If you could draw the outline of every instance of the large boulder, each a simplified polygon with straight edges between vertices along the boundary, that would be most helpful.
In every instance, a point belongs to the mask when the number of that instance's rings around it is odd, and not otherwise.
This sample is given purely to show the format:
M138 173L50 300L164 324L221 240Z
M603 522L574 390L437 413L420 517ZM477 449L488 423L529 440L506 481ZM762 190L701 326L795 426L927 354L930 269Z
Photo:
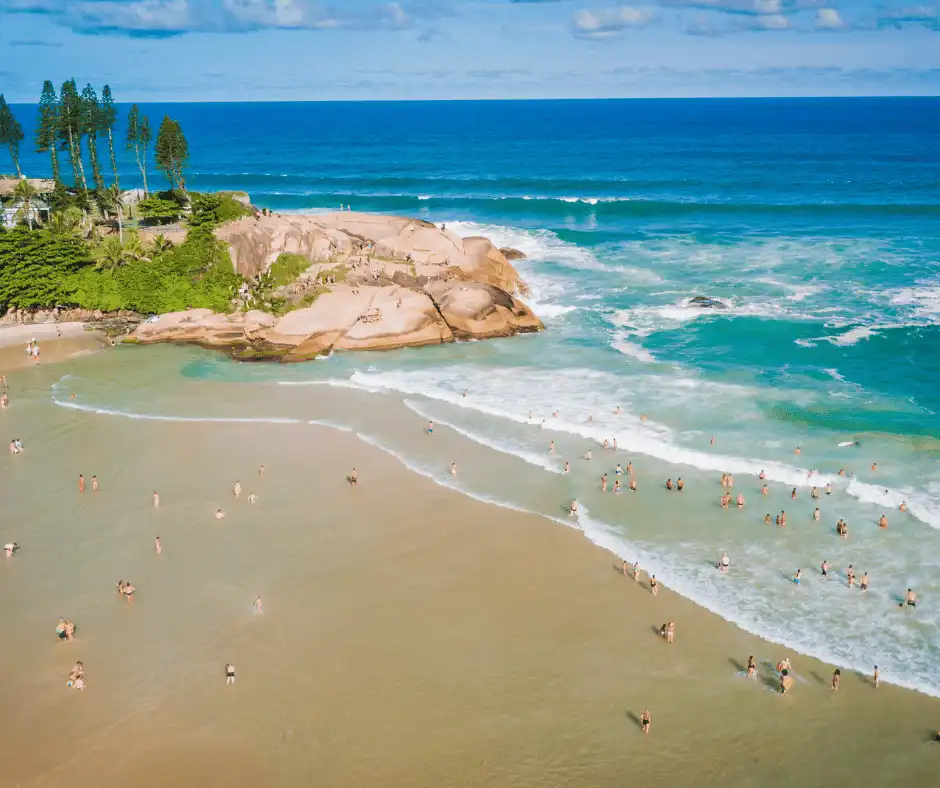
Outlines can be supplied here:
M501 289L489 284L474 282L435 281L427 284L426 289L431 295L439 311L457 339L481 339L511 336L515 334L538 331L544 328L540 319L522 302Z

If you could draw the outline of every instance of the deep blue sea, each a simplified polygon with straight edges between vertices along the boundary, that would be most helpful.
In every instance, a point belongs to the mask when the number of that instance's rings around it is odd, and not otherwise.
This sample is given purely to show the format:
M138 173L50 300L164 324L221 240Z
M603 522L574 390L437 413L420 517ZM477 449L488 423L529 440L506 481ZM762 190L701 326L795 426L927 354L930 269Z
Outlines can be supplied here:
M940 114L940 98L880 99L451 102L149 105L145 109L155 127L165 112L180 121L191 145L191 189L245 189L256 205L287 213L338 208L418 216L466 235L482 234L529 255L519 266L548 330L539 336L437 349L332 358L302 367L241 370L225 361L203 373L248 381L323 382L397 394L423 420L432 418L480 445L517 458L535 473L553 473L608 437L622 450L606 464L633 462L653 477L682 476L701 490L708 507L668 530L648 520L668 516L666 498L618 506L596 489L601 463L563 478L565 492L587 503L581 526L597 541L659 570L670 585L753 632L864 671L876 662L898 682L940 694ZM539 511L557 508L527 499L524 486L478 477L474 493ZM848 591L842 579L821 583L816 569L822 559L872 573L868 595ZM748 524L717 507L719 472L733 472L748 501ZM912 585L922 596L916 617L897 612L896 598ZM725 548L738 571L717 579L709 564ZM693 309L686 304L696 294L722 299L727 311ZM787 530L763 526L764 509L791 512ZM446 479L447 458L423 457L421 468ZM46 157L29 154L23 167L33 176L48 172ZM139 185L129 157L122 152L122 185ZM765 508L756 477L763 468L772 486ZM839 516L851 524L849 541L833 534ZM796 591L787 580L798 567L809 576ZM808 497L828 480L834 484L833 496ZM892 519L888 531L876 527L882 511ZM560 444L555 456L545 450L550 437Z

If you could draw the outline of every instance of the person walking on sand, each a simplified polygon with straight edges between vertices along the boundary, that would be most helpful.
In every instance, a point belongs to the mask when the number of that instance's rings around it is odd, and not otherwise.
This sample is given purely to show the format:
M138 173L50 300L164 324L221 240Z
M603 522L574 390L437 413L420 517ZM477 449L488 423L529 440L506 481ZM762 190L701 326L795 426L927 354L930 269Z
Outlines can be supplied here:
M226 674L226 685L231 685L235 683L235 666L230 662L226 664L225 672Z
M160 506L160 498L158 492L154 491L153 494L153 508L157 510Z
M831 687L831 691L838 692L840 686L841 678L841 670L837 668L834 671L832 678Z
M452 463L450 471L452 476L456 477L457 473L457 467L455 462L453 463Z
M624 576L626 576L627 575L627 571L628 561L624 559L621 566L621 570Z
M262 598L259 595L254 602L254 612L259 615L263 614Z
M637 583L639 583L639 572L640 570L639 565L637 560L633 565L632 570L633 579Z
M348 481L351 486L356 486L358 481L358 475L355 466L351 471L350 475L348 477Z
M99 486L98 479L96 475L92 475L92 488L93 492L97 492L99 488Z
M880 673L879 669L877 665L874 665L873 676L872 680L874 688L878 688L880 680Z
M667 625L666 630L666 642L669 644L673 644L675 640L675 623L670 621Z
M235 498L239 498L242 490L242 488L239 481L236 482L233 488L233 494Z
M162 543L161 539L158 535L154 541L154 545L155 553L158 555L162 554Z
M85 480L83 475L79 473L78 484L78 489L80 493L84 493L85 489Z
M643 711L640 719L642 732L645 734L648 734L651 726L651 716L650 711L647 709Z
M658 593L658 589L659 585L655 575L651 575L649 582L651 593L655 597Z

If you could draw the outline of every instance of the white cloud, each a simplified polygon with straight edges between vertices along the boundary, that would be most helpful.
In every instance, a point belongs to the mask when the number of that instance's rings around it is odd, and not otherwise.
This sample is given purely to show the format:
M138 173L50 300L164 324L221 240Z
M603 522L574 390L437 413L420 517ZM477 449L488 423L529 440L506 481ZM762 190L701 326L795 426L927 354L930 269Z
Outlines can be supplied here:
M749 28L758 30L775 31L790 29L791 25L790 20L786 17L780 14L770 14L757 16L747 24Z
M612 37L629 28L638 28L647 26L653 20L653 13L649 10L622 6L613 9L583 10L578 11L573 15L572 24L575 35L579 37L598 39Z
M815 22L815 28L822 30L836 30L844 27L844 22L837 10L830 8L822 8L817 11Z

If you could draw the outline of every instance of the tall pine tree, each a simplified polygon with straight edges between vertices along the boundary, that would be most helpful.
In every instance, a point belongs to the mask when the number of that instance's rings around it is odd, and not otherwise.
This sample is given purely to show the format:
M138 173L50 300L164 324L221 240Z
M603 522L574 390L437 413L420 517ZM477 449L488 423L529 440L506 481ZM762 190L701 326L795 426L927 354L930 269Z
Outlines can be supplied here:
M7 146L18 178L22 176L19 163L19 154L20 144L24 138L23 130L6 101L4 96L0 93L0 145Z
M152 136L151 130L148 118L140 113L138 106L134 104L129 111L126 144L127 149L134 151L137 163L142 175L143 185L145 195L149 194L147 179L147 161L148 149Z
M100 109L96 90L88 83L83 89L80 97L81 101L81 113L80 126L81 134L87 137L90 162L95 189L99 191L104 189L104 184L101 174L97 148L97 136L100 124Z
M40 153L50 152L52 165L52 175L55 182L60 183L60 172L58 156L57 136L59 105L58 97L53 84L50 80L45 80L39 105L39 120L36 131L36 151Z
M106 133L108 142L110 161L114 177L113 185L120 189L113 137L113 130L117 117L117 112L110 87L105 85L102 91L100 107L98 129L102 134Z
M82 119L82 100L77 90L75 80L71 79L63 83L60 93L60 97L57 130L57 136L61 149L68 151L73 171L73 180L75 188L87 191L87 187L81 153Z
M185 190L185 181L184 172L188 159L188 144L177 121L165 116L160 126L155 145L155 158L158 168L163 172L174 189Z

